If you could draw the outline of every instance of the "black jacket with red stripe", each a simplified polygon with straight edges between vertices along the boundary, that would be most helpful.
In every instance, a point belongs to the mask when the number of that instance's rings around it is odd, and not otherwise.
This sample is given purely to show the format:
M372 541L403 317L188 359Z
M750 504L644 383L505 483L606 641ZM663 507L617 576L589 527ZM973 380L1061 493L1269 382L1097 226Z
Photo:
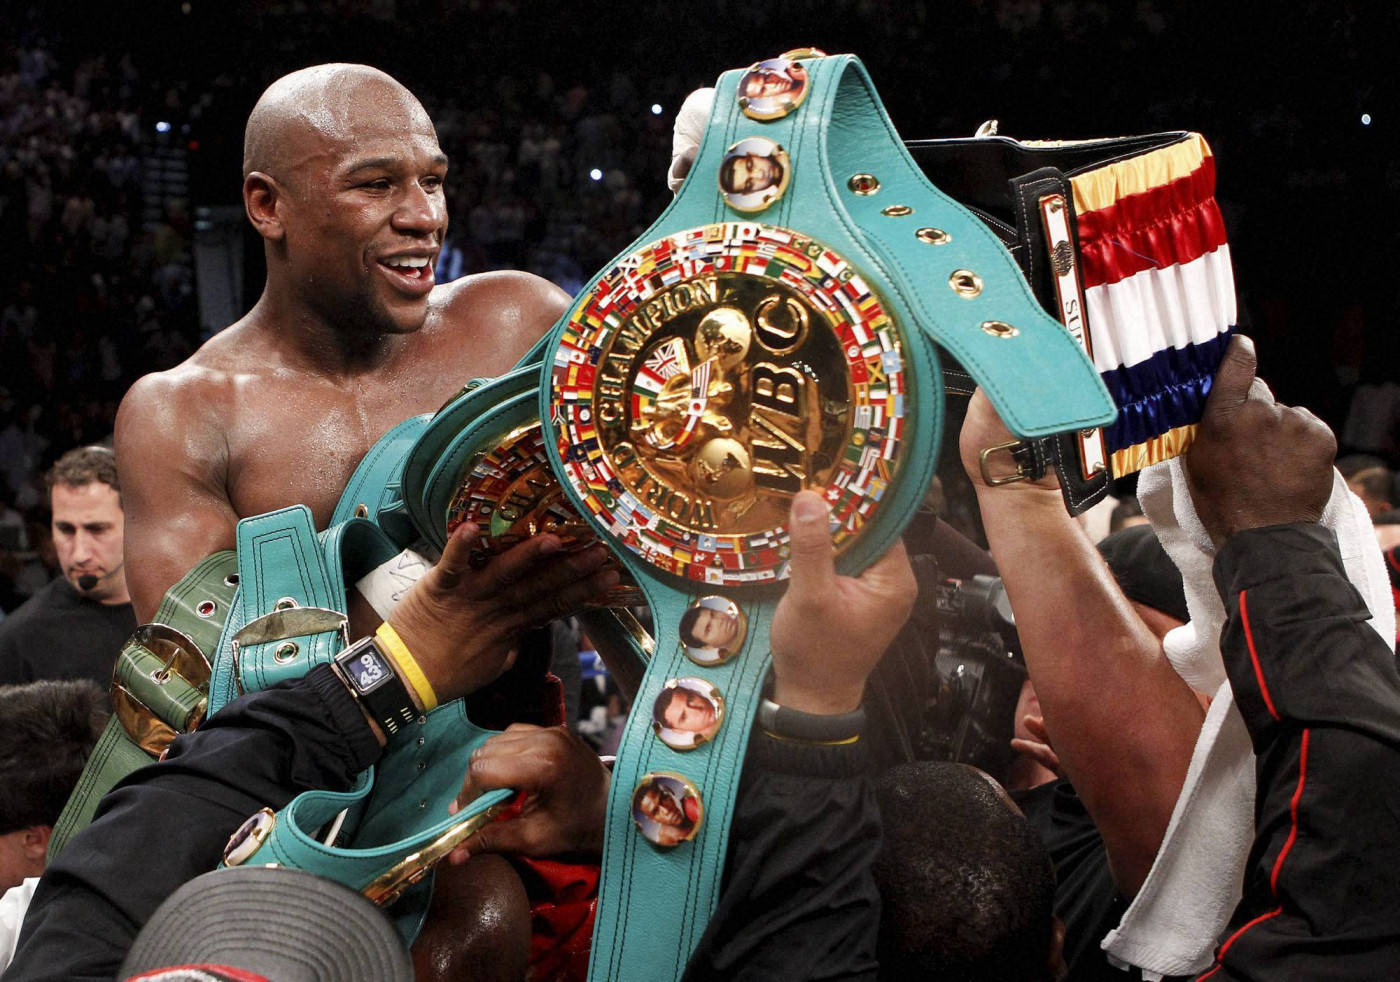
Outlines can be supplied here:
M1247 865L1244 891L1213 969L1202 980L1379 980L1400 978L1400 680L1394 656L1370 624L1366 604L1347 579L1333 534L1319 525L1299 524L1246 531L1233 536L1218 553L1213 573L1229 615L1221 640L1225 665L1257 757L1256 835Z

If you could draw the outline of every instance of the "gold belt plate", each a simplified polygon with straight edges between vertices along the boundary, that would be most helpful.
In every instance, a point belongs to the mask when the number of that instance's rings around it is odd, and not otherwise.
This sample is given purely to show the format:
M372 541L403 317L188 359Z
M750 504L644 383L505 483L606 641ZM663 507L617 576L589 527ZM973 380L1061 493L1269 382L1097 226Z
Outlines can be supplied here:
M594 517L630 550L661 570L712 585L776 580L786 575L788 501L803 487L822 490L833 509L833 540L839 550L850 543L873 514L896 473L904 445L906 378L900 333L881 301L851 263L820 242L800 232L759 223L735 222L697 227L660 239L624 257L577 306L555 353L552 374L552 433L567 479Z

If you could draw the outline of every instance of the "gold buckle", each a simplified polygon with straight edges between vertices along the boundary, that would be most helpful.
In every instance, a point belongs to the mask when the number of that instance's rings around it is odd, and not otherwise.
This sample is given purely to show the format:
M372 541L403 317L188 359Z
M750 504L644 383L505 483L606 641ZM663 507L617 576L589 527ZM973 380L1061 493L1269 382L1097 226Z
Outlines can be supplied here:
M378 906L386 906L396 901L407 888L418 882L439 862L478 831L488 825L506 805L502 803L490 807L452 826L423 848L406 856L389 869L377 877L360 892Z
M1031 474L1026 471L1023 464L1012 455L1012 459L1016 466L1016 472L1008 476L994 477L990 473L988 461L991 454L1004 450L1008 452L1022 445L1022 441L1015 440L987 448L981 451L979 457L979 466L983 480L988 486L995 487L1019 482L1032 480Z
M210 664L198 645L186 634L167 625L152 623L139 626L126 644L139 646L164 661L162 667L148 675L152 683L163 686L176 677L192 690L207 693L211 674ZM114 710L120 723L134 742L146 753L157 758L179 733L192 731L203 721L207 708L207 696L197 703L185 721L183 731L160 716L127 686L114 676L112 692Z

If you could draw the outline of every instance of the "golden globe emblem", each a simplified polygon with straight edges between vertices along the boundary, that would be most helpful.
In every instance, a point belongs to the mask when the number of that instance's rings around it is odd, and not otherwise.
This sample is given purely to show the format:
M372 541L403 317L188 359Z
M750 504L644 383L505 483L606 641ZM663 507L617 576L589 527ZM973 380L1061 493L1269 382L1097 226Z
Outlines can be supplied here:
M781 227L739 222L702 226L660 239L623 258L576 306L553 358L551 424L564 475L586 510L629 549L663 571L716 585L771 580L785 575L787 502L801 488L822 489L832 506L838 550L858 534L895 476L903 444L906 381L899 333L878 298L847 260L808 236Z

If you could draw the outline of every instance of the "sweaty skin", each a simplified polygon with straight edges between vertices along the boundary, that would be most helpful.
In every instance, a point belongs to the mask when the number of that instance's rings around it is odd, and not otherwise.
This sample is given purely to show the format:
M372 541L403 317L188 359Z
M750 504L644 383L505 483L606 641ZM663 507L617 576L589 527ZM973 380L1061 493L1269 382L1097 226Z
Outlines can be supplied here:
M472 377L497 375L508 369L567 307L568 297L551 283L525 273L493 272L435 287L432 275L448 221L442 183L447 164L430 121L419 102L393 78L366 66L324 65L294 73L271 85L251 113L245 140L243 196L248 217L264 240L268 274L263 296L246 316L208 341L181 366L139 379L122 402L115 429L126 513L127 578L139 621L150 620L165 590L208 553L233 546L237 519L297 503L309 505L318 527L326 526L343 486L364 454L386 430L411 415L434 411Z

